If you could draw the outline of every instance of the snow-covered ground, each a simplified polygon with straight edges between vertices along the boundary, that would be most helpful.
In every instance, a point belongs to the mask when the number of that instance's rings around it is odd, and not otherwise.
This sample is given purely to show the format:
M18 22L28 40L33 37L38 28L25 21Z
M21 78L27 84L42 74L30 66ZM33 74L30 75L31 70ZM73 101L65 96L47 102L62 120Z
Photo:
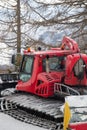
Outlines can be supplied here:
M15 119L5 114L0 112L0 130L46 130L46 129L36 126L22 122Z

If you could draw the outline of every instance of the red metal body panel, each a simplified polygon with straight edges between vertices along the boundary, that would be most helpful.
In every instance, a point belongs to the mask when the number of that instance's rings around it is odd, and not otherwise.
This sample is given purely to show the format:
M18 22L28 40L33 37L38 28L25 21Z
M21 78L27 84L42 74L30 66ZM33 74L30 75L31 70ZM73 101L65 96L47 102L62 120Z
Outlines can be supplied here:
M85 66L87 63L87 58L86 54L82 54L76 53L78 54L75 54L67 56L66 65L66 74L64 82L66 84L75 87L73 86L80 85L87 86L87 73L85 67L84 70L85 68L84 73L84 78L82 80L78 80L78 79L75 75L73 69L78 60L81 58L84 60Z
M47 97L53 96L54 94L54 83L59 82L57 83L61 83L62 78L64 74L64 72L53 72L47 73L46 72L38 74L37 81L35 88L35 93L40 96ZM41 83L38 82L41 81Z
M39 58L37 55L34 61L33 72L31 77L27 82L19 81L17 85L16 84L16 89L21 91L32 92L30 93L35 93L35 87L37 79L38 72L39 74L41 71L41 67L38 67L39 63L38 60L39 62Z
M87 122L81 122L77 123L69 124L69 128L71 128L71 130L87 130Z

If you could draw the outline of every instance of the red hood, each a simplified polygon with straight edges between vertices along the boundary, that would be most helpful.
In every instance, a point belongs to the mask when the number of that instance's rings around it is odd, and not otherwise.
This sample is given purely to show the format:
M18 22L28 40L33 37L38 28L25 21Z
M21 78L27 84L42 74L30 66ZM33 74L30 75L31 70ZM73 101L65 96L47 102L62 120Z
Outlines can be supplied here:
M36 79L41 79L43 82L45 79L45 82L55 82L53 81L57 82L61 82L62 77L63 79L64 73L65 72L55 72L47 73L43 72L43 73L38 74L38 78Z

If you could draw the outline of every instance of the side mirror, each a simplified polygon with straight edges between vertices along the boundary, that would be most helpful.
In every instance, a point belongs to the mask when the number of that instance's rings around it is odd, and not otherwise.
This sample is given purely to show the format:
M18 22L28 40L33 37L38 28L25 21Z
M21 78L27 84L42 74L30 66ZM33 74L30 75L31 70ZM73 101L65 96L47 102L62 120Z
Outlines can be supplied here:
M15 70L18 71L19 71L20 65L22 60L22 56L24 55L18 54L13 54L11 60L11 62L14 66L15 64Z
M15 65L19 66L22 60L22 55L20 54L13 54L11 59L11 63Z
M12 56L11 63L14 64L15 64L16 60L16 56L13 54Z

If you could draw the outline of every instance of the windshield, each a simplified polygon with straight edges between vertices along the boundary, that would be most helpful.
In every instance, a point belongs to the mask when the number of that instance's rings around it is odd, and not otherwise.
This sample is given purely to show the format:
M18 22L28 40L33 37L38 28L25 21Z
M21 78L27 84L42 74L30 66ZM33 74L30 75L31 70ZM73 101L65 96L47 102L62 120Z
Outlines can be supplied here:
M33 64L34 57L33 56L29 56L27 55L23 57L23 59L20 71L20 80L22 80L24 82L28 81L31 77L32 74Z
M63 70L65 67L65 58L66 57L62 56L57 57L59 56L55 56L51 57L43 59L43 67L45 72L46 70L46 65L48 60L48 67L50 71L56 71Z
M87 122L87 107L78 107L74 108L71 108L72 117L71 118L70 123L79 122Z

